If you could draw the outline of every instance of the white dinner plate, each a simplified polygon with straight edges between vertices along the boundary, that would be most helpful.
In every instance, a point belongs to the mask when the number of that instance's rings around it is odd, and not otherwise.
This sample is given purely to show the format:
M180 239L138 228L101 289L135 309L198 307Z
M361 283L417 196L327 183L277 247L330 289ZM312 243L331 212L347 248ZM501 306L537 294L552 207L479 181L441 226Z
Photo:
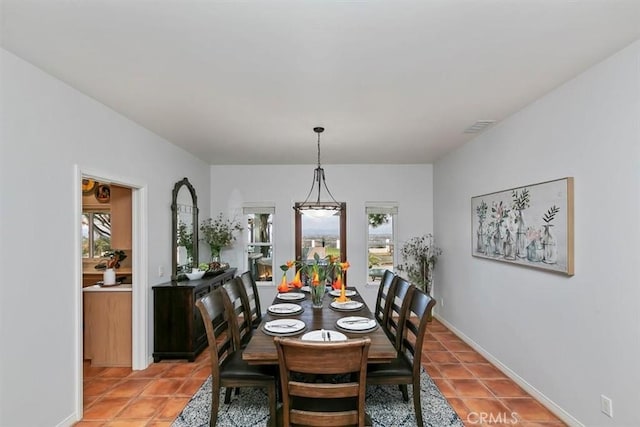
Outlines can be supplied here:
M363 306L364 304L361 302L357 301L353 301L341 302L334 301L329 305L333 308L337 310L350 311L360 310Z
M378 326L376 320L364 317L356 316L349 316L337 320L336 325L342 329L356 332L369 331L374 329Z
M348 340L346 336L340 332L332 330L315 330L304 334L301 338L302 340L313 341L326 341L324 342L332 341L343 341Z
M264 323L264 331L267 333L281 335L294 335L302 331L305 327L305 323L300 320L296 319L278 319L271 321Z
M291 303L283 303L281 304L275 304L268 307L268 313L276 315L289 315L301 313L303 309L300 305Z
M304 286L300 289L303 293L304 292L310 293L311 291L311 290L310 286Z
M278 293L277 298L281 300L294 301L305 299L305 295L303 293L295 292L290 292L286 293Z
M332 290L328 293L332 296L336 296L337 297L341 295L341 291L339 290ZM356 295L356 291L352 290L345 290L345 296L348 297Z

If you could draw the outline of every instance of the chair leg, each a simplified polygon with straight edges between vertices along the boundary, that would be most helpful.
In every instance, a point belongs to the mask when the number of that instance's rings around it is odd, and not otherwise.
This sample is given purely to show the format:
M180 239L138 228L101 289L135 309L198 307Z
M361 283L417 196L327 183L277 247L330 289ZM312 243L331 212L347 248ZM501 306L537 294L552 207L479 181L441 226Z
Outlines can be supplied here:
M229 404L230 403L231 395L233 388L229 387L227 387L225 391L225 397L224 402L225 404Z
M268 398L269 402L270 422L270 427L276 427L277 423L277 412L276 408L277 404L276 399L276 386L274 382L272 382L267 385Z
M424 427L423 421L421 403L421 390L419 380L414 379L412 387L412 391L414 406L414 410L416 417L417 427Z
M210 427L215 427L217 422L217 417L219 408L220 384L219 380L212 379L212 396L211 403L210 424L209 422Z
M399 384L399 388L402 394L402 396L404 401L407 402L409 401L408 394L407 384Z

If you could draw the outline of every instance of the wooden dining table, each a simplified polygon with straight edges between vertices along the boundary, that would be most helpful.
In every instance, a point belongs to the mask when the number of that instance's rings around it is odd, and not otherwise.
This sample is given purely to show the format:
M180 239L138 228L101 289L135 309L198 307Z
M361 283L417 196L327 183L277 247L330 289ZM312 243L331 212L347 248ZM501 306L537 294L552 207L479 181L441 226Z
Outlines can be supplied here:
M349 338L368 337L372 340L368 355L368 363L388 363L396 357L397 353L392 343L380 326L370 332L364 333L350 332L336 327L336 321L342 317L355 316L360 316L374 319L373 314L355 288L348 288L356 291L356 295L349 297L352 301L359 301L363 303L362 309L355 311L337 311L329 305L335 300L328 292L324 296L322 308L312 308L310 294L304 291L305 299L300 301L283 301L277 298L277 292L274 298L273 304L284 303L294 303L300 305L303 309L302 313L296 315L282 316L275 316L267 312L263 317L259 327L255 329L249 342L242 354L242 358L250 364L278 365L278 357L274 341L274 336L264 332L263 327L265 323L277 319L288 318L302 320L307 327L298 334L292 336L299 338L307 332L321 329L341 332ZM339 357L339 355L327 355L327 357ZM300 292L298 289L291 292Z

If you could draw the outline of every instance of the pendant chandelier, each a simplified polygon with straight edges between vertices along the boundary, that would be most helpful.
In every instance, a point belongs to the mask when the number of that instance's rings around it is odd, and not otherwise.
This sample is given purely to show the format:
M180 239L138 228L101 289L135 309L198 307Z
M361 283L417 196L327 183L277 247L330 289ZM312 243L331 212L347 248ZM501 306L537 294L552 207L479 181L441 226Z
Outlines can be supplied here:
M311 188L305 200L301 203L297 203L293 208L299 213L314 217L326 217L334 215L338 213L343 209L343 205L335 200L328 188L326 183L324 170L321 166L320 153L320 134L324 131L324 127L316 127L312 130L317 133L317 153L318 157L317 166L314 171L314 176ZM322 201L321 195L322 186L325 190L329 198Z

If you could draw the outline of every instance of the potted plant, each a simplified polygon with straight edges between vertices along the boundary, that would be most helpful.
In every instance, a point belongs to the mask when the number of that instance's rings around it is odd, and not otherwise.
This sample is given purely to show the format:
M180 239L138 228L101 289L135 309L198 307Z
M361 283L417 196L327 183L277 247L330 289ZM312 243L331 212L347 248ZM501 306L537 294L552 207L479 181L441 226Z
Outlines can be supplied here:
M104 272L103 277L103 285L105 286L116 285L116 277L115 270L120 267L120 262L127 258L127 256L124 250L113 249L103 253L103 256L101 260L95 267L95 269L100 270Z
M200 226L201 240L208 244L210 249L211 257L211 262L218 262L221 249L230 245L236 240L234 233L243 229L239 221L233 220L225 219L220 212L215 219L210 218L202 221Z
M430 295L433 279L432 275L438 256L442 254L442 250L435 245L433 235L429 233L425 235L411 238L402 245L401 250L401 254L403 262L397 266L398 270L406 274L407 279Z
M283 272L283 276L280 284L277 289L281 293L288 292L291 287L296 288L303 288L303 281L308 284L313 308L322 308L324 295L326 291L326 286L331 285L333 289L341 291L340 297L336 300L343 302L348 301L345 294L345 288L343 279L343 275L350 266L349 262L342 262L336 257L329 255L323 259L315 252L312 263L301 261L289 261L280 267ZM287 283L287 271L295 266L296 272L294 279L291 283Z

